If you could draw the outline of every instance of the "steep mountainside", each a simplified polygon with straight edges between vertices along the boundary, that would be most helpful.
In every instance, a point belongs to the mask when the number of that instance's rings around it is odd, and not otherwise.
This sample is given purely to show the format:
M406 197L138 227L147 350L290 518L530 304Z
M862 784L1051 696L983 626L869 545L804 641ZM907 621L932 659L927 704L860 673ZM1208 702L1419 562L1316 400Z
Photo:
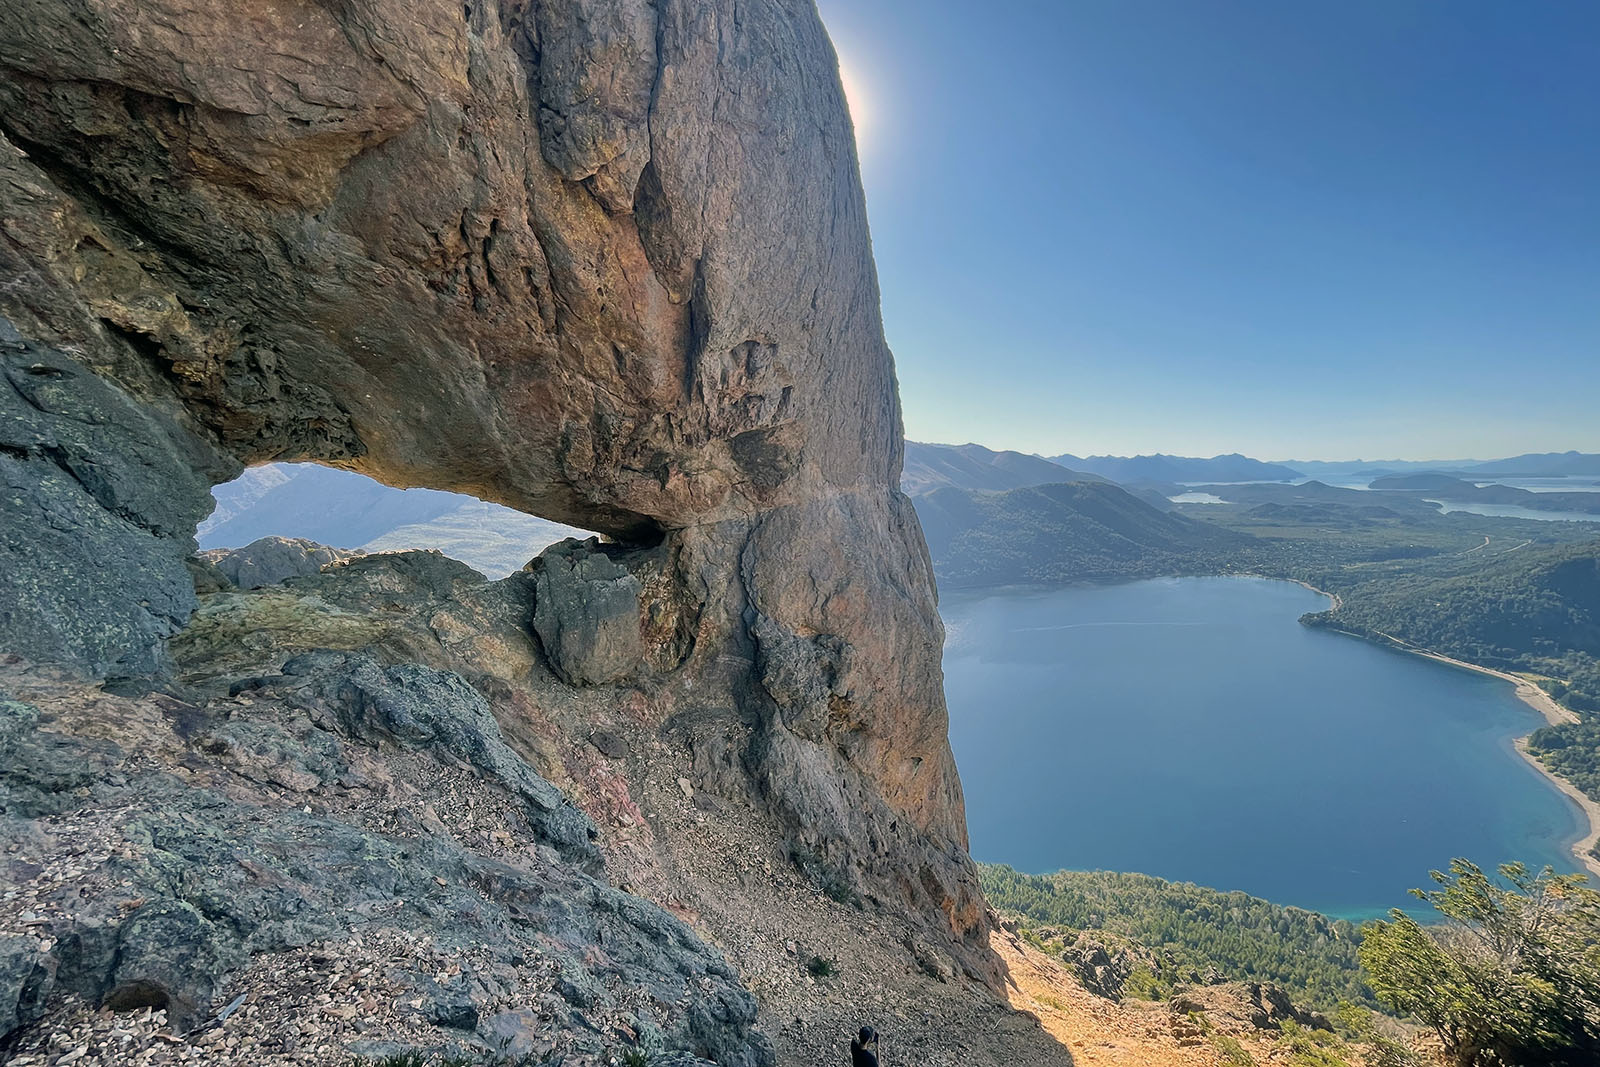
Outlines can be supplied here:
M996 452L976 444L954 446L908 442L906 446L905 466L901 478L902 490L912 495L946 487L986 490L1001 490L1054 483L1106 481L1101 476L1073 470L1039 457L1011 451Z
M1039 486L996 493L943 488L914 498L940 582L953 587L1182 573L1193 554L1248 539L1196 521L1162 512L1113 484L1077 484Z
M19 0L0 7L0 472L0 646L22 679L7 686L6 788L45 794L4 812L6 834L31 848L11 878L39 887L4 910L5 1040L47 1040L85 1004L161 1009L227 1050L224 996L257 973L233 1019L265 1019L275 1050L248 1063L341 1059L354 1035L279 1025L304 1006L387 967L414 975L368 998L421 1014L407 1040L491 1050L504 1025L575 1064L598 1063L612 1040L672 1062L770 1063L740 984L754 985L778 1056L806 1063L840 1047L842 1010L801 984L803 961L754 941L768 916L820 931L840 926L836 904L882 935L873 986L909 1003L965 1004L959 1022L908 1017L922 1063L970 1062L976 1032L996 1062L1067 1063L1066 1050L1004 1008L947 733L933 577L914 510L899 489L902 440L850 123L833 53L811 0L376 1L343 4ZM395 485L462 493L612 537L545 551L531 570L493 584L426 554L366 557L280 590L232 591L192 555L212 486L269 461L321 461ZM450 966L400 902L440 922L470 912L490 955ZM441 812L431 763L470 770L488 792ZM569 1009L542 1010L505 974L532 961ZM749 826L743 852L712 848L692 811ZM563 804L541 781L580 799L597 839L550 821ZM365 999L318 1014L384 1032ZM135 717L73 713L111 697L151 702ZM631 887L700 928L698 940L614 885ZM328 923L296 923L296 908L315 897L333 910ZM281 958L300 949L344 978ZM681 946L678 960L646 952L644 941ZM516 811L476 823L494 796ZM178 929L193 952L164 955ZM238 848L205 847L209 827Z
M1079 457L1069 454L1051 457L1053 462L1076 469L1101 475L1120 484L1251 481L1273 481L1294 480L1303 476L1297 471L1281 464L1266 463L1236 453L1206 458L1169 456L1161 454L1130 457L1103 456Z

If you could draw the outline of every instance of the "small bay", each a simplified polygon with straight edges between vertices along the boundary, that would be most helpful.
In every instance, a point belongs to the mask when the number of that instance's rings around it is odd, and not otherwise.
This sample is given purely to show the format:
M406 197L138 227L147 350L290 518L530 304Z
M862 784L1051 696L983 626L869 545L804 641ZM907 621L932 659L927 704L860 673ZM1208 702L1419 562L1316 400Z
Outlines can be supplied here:
M1327 598L1293 583L1251 578L1182 578L1051 589L946 594L941 608L947 627L945 667L953 746L965 789L973 856L1036 874L1065 868L1140 871L1357 919L1419 904L1405 892L1460 855L1488 866L1513 859L1566 872L1577 869L1569 848L1585 825L1579 809L1517 754L1511 741L1543 723L1504 682L1298 624L1299 615L1327 607Z

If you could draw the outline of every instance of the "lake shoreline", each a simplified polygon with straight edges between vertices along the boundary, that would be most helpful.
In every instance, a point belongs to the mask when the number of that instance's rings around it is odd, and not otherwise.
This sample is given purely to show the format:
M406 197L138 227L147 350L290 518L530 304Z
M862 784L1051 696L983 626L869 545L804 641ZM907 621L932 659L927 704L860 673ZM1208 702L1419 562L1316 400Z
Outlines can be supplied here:
M1327 627L1333 631L1459 669L1489 676L1513 684L1516 697L1537 712L1550 725L1574 724L1582 721L1577 714L1559 703L1538 685L1523 677L1448 656L1382 632L1361 633L1336 627ZM1528 745L1531 732L1512 739L1513 747L1522 759L1578 807L1584 818L1585 828L1582 834L1570 844L1570 849L1580 868L1589 874L1595 884L1600 884L1600 860L1590 852L1600 843L1600 805L1569 780L1555 773L1531 752ZM1336 611L1342 602L1338 596L1316 588L1305 582L1289 579L1334 601Z
M1192 578L1220 578L1288 582L1329 600L1330 608L1312 615L1333 614L1344 605L1341 597L1304 580L1283 575L1240 571L1222 573L1214 572L1177 575L1102 577L1068 582L1020 582L1001 587L952 588L948 599L957 603L970 597L976 601L1011 594L1033 595L1074 588L1099 588L1150 581ZM1389 634L1356 632L1331 624L1318 627L1359 639L1364 643L1413 655L1465 671L1486 675L1512 684L1517 700L1536 711L1551 726L1582 721L1529 679L1455 658L1408 643ZM1590 875L1592 885L1600 887L1600 859L1588 851L1600 843L1600 804L1583 794L1573 783L1550 770L1527 749L1530 732L1510 739L1517 755L1579 810L1581 832L1565 844L1578 869Z

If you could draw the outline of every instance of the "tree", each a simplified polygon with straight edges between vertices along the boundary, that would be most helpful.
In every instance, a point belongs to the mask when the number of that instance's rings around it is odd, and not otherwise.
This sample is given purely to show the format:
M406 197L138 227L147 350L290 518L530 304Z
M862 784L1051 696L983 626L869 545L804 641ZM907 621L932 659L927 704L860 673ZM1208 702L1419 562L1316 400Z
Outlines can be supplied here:
M1414 1017L1438 1036L1447 1060L1456 1067L1578 1067L1600 1063L1600 894L1584 887L1583 875L1558 876L1548 867L1535 877L1521 864L1503 865L1496 880L1468 861L1456 859L1447 873L1430 872L1442 890L1413 892L1440 912L1446 921L1426 928L1397 909L1389 921L1370 924L1363 932L1360 959L1375 993L1397 1011Z

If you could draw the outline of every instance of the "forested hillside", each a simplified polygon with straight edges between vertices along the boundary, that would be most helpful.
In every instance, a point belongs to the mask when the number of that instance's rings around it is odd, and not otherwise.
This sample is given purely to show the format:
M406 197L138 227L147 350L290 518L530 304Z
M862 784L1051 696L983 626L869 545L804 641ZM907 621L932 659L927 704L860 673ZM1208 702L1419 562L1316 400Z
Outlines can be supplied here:
M1540 676L1556 698L1579 712L1600 712L1600 543L1560 546L1526 545L1445 574L1423 573L1388 575L1379 580L1362 581L1340 590L1343 602L1339 610L1312 617L1310 621L1366 635L1390 636L1477 664Z
M1285 907L1239 892L1227 892L1130 873L1064 871L1044 876L1025 875L1003 865L980 865L980 875L987 899L997 910L1017 916L1035 936L1086 931L1127 940L1151 950L1162 960L1158 972L1142 977L1142 989L1163 996L1178 975L1213 970L1228 978L1278 983L1316 1007L1330 1009L1341 1001L1370 1002L1372 996L1360 979L1357 957L1359 930L1354 924L1295 908Z
M1040 457L1014 451L995 451L976 444L953 445L933 444L907 441L901 480L902 491L912 495L948 487L964 489L1005 490L1035 485L1079 481L1097 482L1107 480L1099 476L1071 469Z
M1195 555L1240 543L1243 538L1214 526L1163 512L1109 483L1077 483L1039 486L996 493L947 488L913 498L942 585L960 587L1155 575L1185 571Z

